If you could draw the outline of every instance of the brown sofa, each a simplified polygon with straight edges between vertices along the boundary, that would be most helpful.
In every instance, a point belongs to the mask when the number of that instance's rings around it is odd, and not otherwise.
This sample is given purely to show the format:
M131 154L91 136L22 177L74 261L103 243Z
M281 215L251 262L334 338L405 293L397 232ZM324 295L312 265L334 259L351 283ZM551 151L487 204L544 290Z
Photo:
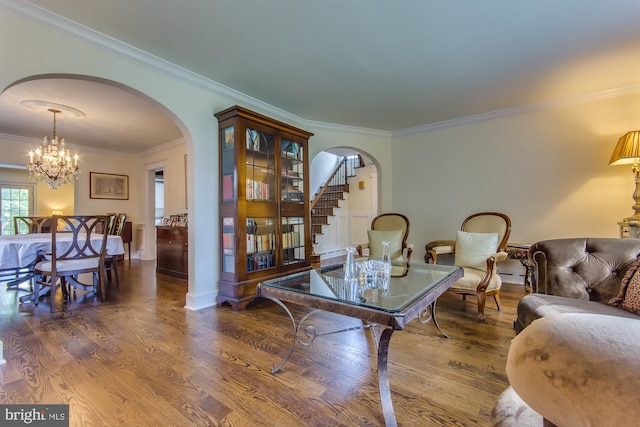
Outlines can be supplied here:
M491 427L529 427L583 425L635 425L640 417L640 408L637 404L638 393L635 382L628 379L640 376L640 359L636 356L640 350L640 315L607 304L611 299L617 296L626 273L634 274L640 267L636 261L640 253L640 239L594 238L570 238L541 241L531 246L530 255L535 263L537 283L534 293L524 296L518 303L516 325L517 336L510 345L506 369L511 384L500 397L492 411L490 421Z
M522 298L517 306L516 333L520 332L535 319L561 313L592 313L640 319L639 315L608 305L608 301L617 295L626 272L640 254L640 239L600 238L568 238L541 241L531 245L530 255L536 266L536 291Z

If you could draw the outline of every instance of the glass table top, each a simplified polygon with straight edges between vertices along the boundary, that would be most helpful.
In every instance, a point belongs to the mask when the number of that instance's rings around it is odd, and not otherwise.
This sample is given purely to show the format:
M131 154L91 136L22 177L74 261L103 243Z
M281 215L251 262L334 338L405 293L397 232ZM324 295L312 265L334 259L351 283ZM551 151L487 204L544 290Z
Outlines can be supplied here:
M366 282L359 281L348 286L344 278L343 264L331 265L262 282L261 286L293 292L305 295L319 297L344 303L380 310L391 313L399 312L412 303L430 292L458 271L460 267L412 262L406 275L402 277L391 277L388 290L367 288Z

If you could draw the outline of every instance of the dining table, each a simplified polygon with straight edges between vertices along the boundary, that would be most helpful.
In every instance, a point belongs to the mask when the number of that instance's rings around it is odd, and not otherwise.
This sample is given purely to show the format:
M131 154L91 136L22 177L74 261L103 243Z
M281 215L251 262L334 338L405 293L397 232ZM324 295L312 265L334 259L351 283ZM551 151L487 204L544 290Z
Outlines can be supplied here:
M7 288L17 290L28 290L18 287L19 284L29 281L33 276L33 268L39 259L45 254L51 252L52 246L52 233L32 233L26 234L0 235L0 280L7 282ZM121 237L117 235L107 235L106 256L112 257L124 254L124 245ZM73 233L57 233L56 238L56 247L58 251L63 251L70 246L73 239ZM33 292L20 297L20 302L30 301L34 299ZM91 240L96 242L96 246L101 243L102 234L93 234Z

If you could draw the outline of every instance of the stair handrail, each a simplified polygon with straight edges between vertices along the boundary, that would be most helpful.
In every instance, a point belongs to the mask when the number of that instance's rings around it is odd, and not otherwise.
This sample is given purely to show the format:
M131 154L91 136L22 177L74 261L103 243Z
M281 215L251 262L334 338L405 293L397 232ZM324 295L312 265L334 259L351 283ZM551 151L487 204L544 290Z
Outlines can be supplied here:
M313 209L316 204L320 198L324 193L330 186L335 185L333 181L337 174L343 170L346 172L346 167L347 159L343 157L343 159L335 168L333 172L330 177L316 194L310 204L310 209L313 214ZM347 173L341 175L346 176ZM346 183L346 177L345 178Z

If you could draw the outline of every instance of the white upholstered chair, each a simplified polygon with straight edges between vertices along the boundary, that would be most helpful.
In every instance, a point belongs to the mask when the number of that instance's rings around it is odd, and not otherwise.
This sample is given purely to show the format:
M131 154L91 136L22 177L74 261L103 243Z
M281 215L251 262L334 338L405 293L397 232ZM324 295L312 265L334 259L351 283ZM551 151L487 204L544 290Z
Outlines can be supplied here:
M358 244L356 248L360 257L364 257L364 250L368 249L368 257L371 259L380 259L382 256L382 241L390 241L390 251L392 267L392 276L400 276L405 275L409 266L411 256L413 249L413 245L407 242L410 226L409 219L404 215L396 213L387 213L376 216L372 221L371 228L368 232L368 243Z
M427 243L425 259L426 262L437 263L438 255L447 254L454 254L454 264L464 269L464 276L453 284L448 291L462 295L464 300L468 294L477 297L478 319L481 323L485 321L484 309L487 296L493 296L499 311L501 310L501 304L499 296L502 280L497 273L496 264L507 259L506 248L511 229L511 220L506 214L492 212L480 212L470 216L463 221L461 228L456 234L456 240L440 240Z

